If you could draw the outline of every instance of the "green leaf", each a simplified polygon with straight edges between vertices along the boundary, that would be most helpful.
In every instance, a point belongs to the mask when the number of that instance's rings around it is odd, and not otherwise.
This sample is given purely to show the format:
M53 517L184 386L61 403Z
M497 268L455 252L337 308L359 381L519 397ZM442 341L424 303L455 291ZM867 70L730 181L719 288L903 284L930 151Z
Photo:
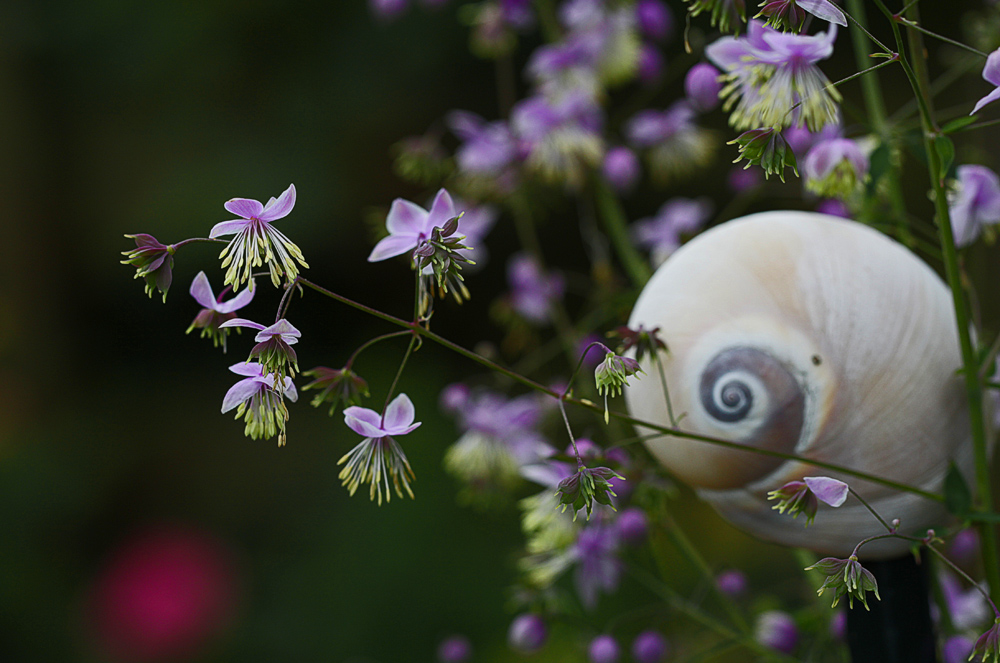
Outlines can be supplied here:
M952 120L946 123L942 128L943 133L947 134L956 132L973 123L979 118L976 116L964 116Z
M947 136L939 135L934 139L934 144L940 158L941 162L939 177L942 178L946 177L955 157L955 151L953 143Z
M953 461L950 465L944 481L944 495L946 508L952 513L963 517L967 515L971 509L972 503L972 496L969 488L963 476Z

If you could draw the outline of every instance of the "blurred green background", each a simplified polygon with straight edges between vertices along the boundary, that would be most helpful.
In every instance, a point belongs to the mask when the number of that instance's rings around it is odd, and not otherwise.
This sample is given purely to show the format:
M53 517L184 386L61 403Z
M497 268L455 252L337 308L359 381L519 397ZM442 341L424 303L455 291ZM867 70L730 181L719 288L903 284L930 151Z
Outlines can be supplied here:
M435 125L449 109L462 108L497 117L492 64L468 56L468 31L455 20L455 3L435 12L417 6L392 25L375 21L363 1L224 0L70 1L7 0L0 9L0 188L3 192L0 334L0 662L110 661L93 634L90 596L115 553L148 531L174 526L200 532L225 546L238 587L233 619L192 661L431 661L439 639L455 631L471 637L479 660L519 660L506 650L507 600L521 538L514 510L493 514L457 506L455 482L441 468L441 454L457 438L452 422L438 412L437 395L443 386L472 372L471 365L428 344L416 355L401 384L425 425L405 446L417 475L416 498L377 507L360 494L351 500L337 478L337 460L358 440L341 422L307 406L308 393L292 411L287 448L243 438L242 425L219 413L222 397L236 378L225 369L249 348L247 335L232 338L228 357L185 329L199 308L186 294L193 275L204 268L218 290L217 246L195 245L178 254L168 302L147 298L118 253L132 247L124 233L148 232L165 242L206 235L231 197L266 199L295 182L299 203L280 227L305 250L311 279L405 317L411 292L405 264L367 264L372 234L364 218L398 196L418 200L428 194L392 176L391 144ZM390 328L311 295L291 305L300 331L299 364L339 366L360 342ZM790 553L737 534L685 495L682 502L713 565L752 569L754 587L769 587L787 575ZM489 302L505 288L499 260L476 281L474 301L462 309L441 307L435 328L467 347L499 333L485 321ZM404 346L396 341L358 362L378 402ZM245 317L266 319L278 295L264 287ZM567 640L537 660L581 660L579 643ZM719 192L726 159L717 171L682 194ZM490 240L500 257L516 243L502 219ZM627 583L625 596L602 607L625 610L636 589ZM940 21L945 32L959 14L950 10ZM787 593L799 597L812 591L795 583ZM652 214L660 201L636 212L637 217ZM680 586L693 582L678 564Z

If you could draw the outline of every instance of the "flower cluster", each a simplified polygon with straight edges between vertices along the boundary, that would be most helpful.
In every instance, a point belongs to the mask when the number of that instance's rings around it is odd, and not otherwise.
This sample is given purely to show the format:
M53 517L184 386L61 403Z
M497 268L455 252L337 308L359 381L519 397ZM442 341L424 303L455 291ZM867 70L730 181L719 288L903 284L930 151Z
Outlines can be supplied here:
M311 377L315 379L302 387L303 391L314 389L320 389L311 402L312 407L317 407L326 401L330 403L329 415L333 415L337 408L342 403L349 405L360 405L362 397L369 397L367 382L356 374L351 368L333 369L321 366L302 372L303 376Z
M564 513L568 506L572 506L574 520L581 509L586 509L588 521L592 514L594 502L614 508L612 497L617 497L610 480L611 478L625 479L609 468L605 467L590 468L581 467L578 471L560 482L557 487L557 494Z
M172 282L173 255L176 249L172 246L164 245L151 235L147 234L125 235L125 237L135 240L136 248L132 250L121 252L127 258L120 263L133 265L136 269L135 278L143 278L145 282L145 291L151 299L154 290L160 290L165 303L167 292Z
M822 585L817 591L817 595L821 595L828 589L832 589L834 593L832 607L836 607L841 598L846 595L849 602L849 606L853 609L853 600L858 599L868 611L866 592L870 591L874 593L876 598L880 600L877 584L873 574L860 564L856 555L851 555L848 559L824 558L804 570L818 570L827 576Z
M224 398L221 411L224 414L236 408L236 419L243 418L245 422L245 435L252 439L278 437L278 445L283 446L286 438L285 424L288 419L288 411L283 399L297 401L297 392L290 377L278 382L273 373L266 372L261 364L256 362L241 362L230 366L229 370L245 378L231 387Z

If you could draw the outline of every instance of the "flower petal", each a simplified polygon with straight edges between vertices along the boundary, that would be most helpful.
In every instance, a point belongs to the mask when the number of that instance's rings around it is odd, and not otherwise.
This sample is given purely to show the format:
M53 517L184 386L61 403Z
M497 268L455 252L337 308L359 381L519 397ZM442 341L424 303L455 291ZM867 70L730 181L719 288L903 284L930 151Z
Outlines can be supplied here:
M410 426L413 422L415 415L415 409L409 397L405 394L399 394L387 407L383 420L383 428L387 434L392 435L403 434L402 429Z
M428 230L437 227L442 227L451 219L457 216L452 198L446 190L442 187L436 195L434 200L426 223Z
M414 236L428 232L427 223L429 213L417 204L397 197L393 202L386 220L386 227L391 235L406 234Z
M222 405L221 412L225 413L235 408L241 403L249 399L261 389L261 384L256 379L251 377L238 382L230 388L226 394Z
M291 378L285 376L284 381L285 388L284 390L284 394L291 402L296 402L298 397L297 391Z
M189 290L190 295L204 308L216 310L216 304L215 297L205 273L202 271L197 274L192 283Z
M226 210L243 218L248 220L253 217L259 218L265 208L259 201L251 199L239 198L235 198L228 201L224 204Z
M817 17L832 23L847 27L846 17L843 11L841 10L828 0L797 0L797 4L810 13Z
M235 234L240 232L248 225L248 221L244 220L232 220L218 223L212 229L209 235L210 238L216 238L223 235Z
M251 377L262 380L265 380L262 376L262 368L260 362L239 362L229 367L230 371L236 374Z
M842 505L847 498L849 490L848 484L838 480L827 477L804 477L803 480L813 494L821 501L833 507L838 507Z
M382 239L376 245L368 258L368 262L377 262L400 255L417 247L416 235L406 234L396 234Z
M271 200L258 217L261 221L273 221L287 216L292 210L296 201L296 191L293 183L276 199L272 203Z
M266 341L275 336L281 336L286 343L291 344L297 343L302 333L292 325L286 319L282 318L277 322L266 328L260 327L261 331L256 335L255 339L258 343Z
M381 425L381 418L379 414L373 410L357 406L353 406L344 409L345 424L355 432L365 437L382 437L386 434Z
M225 302L215 304L214 310L224 314L233 312L247 305L253 298L256 292L254 288L250 287L242 290L233 298Z
M259 330L263 330L265 329L264 325L245 319L239 318L235 318L219 325L220 328L227 327L247 327Z
M1000 99L1000 87L998 87L978 101L970 115L974 115L983 107L988 104Z

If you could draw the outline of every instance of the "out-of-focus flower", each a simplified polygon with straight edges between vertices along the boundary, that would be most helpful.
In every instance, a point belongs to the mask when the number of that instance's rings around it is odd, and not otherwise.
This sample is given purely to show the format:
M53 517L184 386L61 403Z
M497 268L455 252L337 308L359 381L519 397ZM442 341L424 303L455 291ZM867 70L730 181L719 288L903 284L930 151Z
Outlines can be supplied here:
M534 26L535 20L535 16L531 6L531 0L499 0L499 6L505 22L514 28L520 30L525 30Z
M757 21L751 21L746 38L724 37L709 45L705 52L708 59L725 72L728 83L721 93L726 100L722 109L730 113L730 125L739 130L761 127L779 128L804 124L812 131L819 131L823 126L837 122L840 94L815 64L830 57L837 34L836 24L831 24L827 32L809 36L778 32Z
M969 245L981 234L983 224L990 225L1000 222L1000 179L994 171L984 166L976 165L965 165L957 167L957 182L954 190L949 197L949 213L956 245L960 247Z
M821 196L833 198L846 199L853 195L866 180L869 168L869 157L856 141L844 137L818 142L807 154L803 163L803 173L807 189Z
M819 202L816 207L816 211L820 213L827 214L844 218L851 218L851 212L842 200L835 199L824 199Z
M645 542L648 532L648 521L644 511L637 507L629 507L621 512L615 522L617 528L620 536L623 541L631 545L638 545Z
M383 20L391 20L396 18L406 11L409 5L409 0L369 0L369 7L376 18Z
M977 531L973 528L969 527L958 532L954 537L950 543L948 551L948 557L957 564L962 565L969 565L973 563L977 557L980 547L979 537Z
M998 663L1000 660L1000 616L998 616L993 626L981 635L974 644L973 653L969 658L970 661L977 653L981 658L982 663ZM988 662L991 657L993 662Z
M877 584L873 574L862 566L855 555L851 555L848 559L825 558L805 569L810 570L816 569L827 576L823 584L817 591L817 595L822 595L828 587L834 591L832 607L836 607L841 597L847 595L849 602L849 607L853 608L853 600L857 597L868 611L866 592L872 591L877 599L880 599Z
M673 14L667 5L661 0L637 0L635 7L636 20L640 30L644 36L657 41L665 40L672 32L674 21Z
M710 12L712 26L725 33L732 32L739 34L746 20L745 0L686 0L689 4L688 12L693 18L704 12Z
M563 278L557 274L545 274L535 260L527 254L522 253L511 256L507 268L507 276L511 291L509 297L510 306L523 318L535 324L545 324L550 321L552 304L562 298L564 286Z
M221 324L221 328L245 327L258 330L255 340L257 344L251 350L248 360L257 358L266 373L273 373L276 380L280 382L286 377L293 377L298 370L297 356L291 345L298 343L301 333L293 325L283 318L271 325L266 327L259 323L240 318L235 318Z
M959 635L947 638L942 646L942 657L943 663L966 663L970 660L970 656L973 652L975 641L971 638Z
M623 193L631 191L637 182L641 173L641 169L638 158L632 150L623 146L617 146L607 151L602 167L602 171L609 184L617 191Z
M952 624L956 630L961 631L978 628L986 622L991 613L989 606L979 588L973 587L967 590L963 590L961 582L953 575L943 569L938 572L938 580Z
M745 132L726 144L738 144L739 154L736 161L746 160L746 168L755 165L759 165L767 177L776 173L784 183L784 169L790 166L794 173L798 176L797 163L794 153L787 145L780 131L772 127L764 129L756 129Z
M746 575L742 572L736 569L731 569L719 573L716 579L716 586L720 592L734 599L742 597L746 592L748 583Z
M847 23L845 14L835 5L828 0L766 0L761 5L761 11L753 18L766 17L766 24L778 29L796 32L801 31L807 12L821 19L846 27Z
M647 329L640 323L636 329L632 329L626 326L620 326L607 336L612 337L618 337L621 341L619 352L623 354L633 350L636 361L641 362L646 354L655 355L662 351L667 351L666 343L659 337L660 326L652 329Z
M347 463L338 476L352 496L361 484L370 482L370 499L381 505L383 489L387 500L391 500L390 478L397 495L402 499L404 488L409 497L414 498L410 483L414 478L414 474L402 449L393 437L408 434L420 426L420 422L414 423L415 413L413 404L405 394L399 394L387 407L383 416L368 408L354 406L344 409L345 422L352 430L366 438L338 461L338 465Z
M270 438L278 434L278 445L283 446L285 442L285 424L288 418L288 412L284 401L285 397L294 402L298 399L297 392L290 378L285 378L277 389L274 373L265 374L262 365L256 362L240 362L229 367L230 372L246 377L230 388L224 398L221 410L223 414L236 408L236 419L245 418L245 435L255 440L259 438Z
M603 122L602 109L588 94L578 91L565 93L556 101L537 95L521 101L511 110L511 124L525 158L525 166L550 183L562 184L577 191L583 184L588 172L600 165L605 150L601 129Z
M386 227L390 234L378 242L368 258L368 262L377 262L412 251L431 238L433 229L444 227L447 222L456 217L455 208L450 194L443 188L438 191L429 211L410 201L398 198L393 202L386 220Z
M539 616L530 612L517 616L512 622L508 632L508 644L516 651L526 654L534 653L543 647L548 637L548 630L544 620Z
M982 73L983 79L996 87L990 92L978 101L970 115L974 115L984 106L995 101L1000 98L1000 48L991 53L988 57Z
M757 620L754 631L757 642L772 649L788 654L793 652L798 641L798 630L793 618L785 612L774 610L762 613Z
M328 415L332 416L340 404L351 405L360 405L362 397L369 397L367 382L349 368L333 369L323 366L319 366L302 373L303 376L314 377L313 381L303 386L303 390L320 389L311 402L312 407L316 407L325 402L331 403Z
M806 517L806 525L811 524L818 509L818 500L803 481L791 481L776 490L767 493L768 500L778 499L778 503L771 508L778 510L782 515L787 511L794 519L802 512Z
M173 245L168 246L161 243L154 237L148 234L125 235L124 237L134 239L136 246L134 250L120 252L128 258L120 263L133 265L136 269L135 278L145 278L145 291L151 299L154 289L159 290L162 294L164 303L169 288L172 282L173 255L175 251Z
M299 272L296 261L303 267L308 268L300 249L283 234L273 226L272 222L285 217L292 211L296 200L296 191L293 183L276 199L272 197L265 205L254 199L233 198L225 203L224 208L242 219L220 222L213 227L209 236L213 238L235 234L235 236L218 257L223 258L222 267L228 267L223 285L232 285L235 293L245 281L252 288L255 281L251 278L252 268L267 264L274 287L280 286L280 277L284 275L289 283L295 279Z
M88 623L103 654L110 659L134 663L173 660L195 660L212 637L223 630L232 619L238 596L238 579L232 555L221 542L202 532L178 527L161 527L132 538L110 555L94 582L85 602Z
M437 651L437 655L439 663L464 663L469 660L472 654L472 647L470 641L465 636L455 635L445 639L440 643Z
M846 642L847 632L847 614L846 610L842 609L835 612L830 620L829 627L829 632L832 638L839 642Z
M820 130L814 133L805 126L791 126L782 130L782 134L788 145L796 155L805 155L817 144L824 141L843 137L843 129L838 119L838 123L827 124Z
M463 265L463 270L474 272L479 270L488 262L489 253L485 243L485 238L495 224L499 216L499 211L495 206L487 204L473 204L460 199L454 199L455 208L463 210L458 229L464 236L462 242L470 248L458 250L460 254L472 262Z
M246 289L223 303L222 298L226 293L226 289L216 298L206 275L203 271L197 274L190 287L189 293L203 308L197 315L185 333L189 333L195 328L201 329L201 337L210 336L215 347L222 346L225 353L227 346L227 338L229 330L221 327L222 324L235 318L235 311L249 304L254 295L254 290L250 288Z
M714 150L714 143L711 133L695 124L695 110L686 102L680 101L664 111L648 110L640 111L627 122L625 129L630 144L634 147L646 150L651 173L655 180L666 182L676 176L690 174L693 168L708 163Z
M730 170L726 180L728 188L733 192L739 194L750 192L760 187L764 181L760 171L756 169L749 169L738 166L734 166Z
M471 394L469 387L461 383L452 383L443 389L439 397L440 407L447 412L456 413L462 410L469 401Z
M622 571L622 564L619 558L620 541L615 527L596 521L580 531L573 549L573 555L576 561L574 576L575 585L582 604L589 609L596 605L599 591L612 592L617 589Z
M476 114L465 111L453 111L446 117L446 122L453 133L463 142L456 152L456 161L460 170L470 174L497 178L517 157L517 145L514 137L506 123L501 121L488 122Z
M640 82L647 86L653 85L662 78L665 65L663 55L657 47L651 44L643 44L640 50L638 66L637 72Z
M618 663L621 654L619 645L611 635L603 634L594 638L588 645L588 660L592 663Z
M633 657L637 663L660 663L667 657L669 650L669 646L665 637L657 631L651 630L646 630L637 635L632 644L631 650Z
M442 180L450 173L452 166L447 154L441 144L440 136L429 134L418 136L411 136L398 141L392 148L394 156L394 170L403 179L426 186Z
M650 251L652 265L659 266L675 251L681 246L682 236L693 234L702 228L712 214L713 206L707 198L693 199L678 197L666 202L652 218L642 219L633 224L632 233L634 240L638 245Z
M707 63L698 63L689 70L685 78L685 92L688 100L696 111L707 112L719 105L719 94L722 89L721 74L715 67Z

